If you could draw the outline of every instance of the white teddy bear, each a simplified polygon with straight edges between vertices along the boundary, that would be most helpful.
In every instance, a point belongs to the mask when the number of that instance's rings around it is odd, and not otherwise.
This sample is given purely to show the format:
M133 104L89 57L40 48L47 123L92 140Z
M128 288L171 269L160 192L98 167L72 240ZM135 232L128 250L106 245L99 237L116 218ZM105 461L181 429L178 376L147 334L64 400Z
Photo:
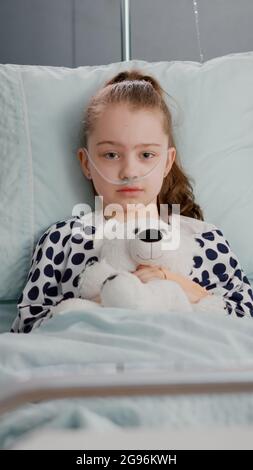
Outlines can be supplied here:
M69 298L56 306L54 312L61 313L68 310L85 310L94 308L115 307L137 309L155 312L165 312L174 311L185 312L214 310L224 308L222 296L209 295L195 303L191 303L183 289L176 281L155 278L144 283L133 273L139 264L157 265L168 268L171 272L189 276L192 267L193 257L199 254L199 248L193 236L180 228L179 233L172 232L169 225L161 219L150 218L148 223L146 219L124 223L111 218L106 224L106 230L102 226L102 231L96 230L96 236L92 237L94 246L98 249L98 254L99 261L88 262L79 276L78 283L79 298ZM101 299L101 304L97 303L97 298ZM176 249L174 243L178 245Z
M126 223L111 219L109 227L107 221L107 232L112 233L113 226L117 232L117 238L109 239L105 235L102 242L98 239L93 243L100 242L99 261L88 264L79 277L79 292L81 297L91 301L100 296L102 307L116 307L158 311L168 311L172 309L182 311L192 311L192 306L183 290L177 282L155 278L145 283L132 273L139 264L157 265L167 267L173 272L188 275L192 266L192 259L197 248L193 238L187 237L181 231L179 248L175 250L169 248L169 244L172 248L172 233L168 225L160 219L142 219L137 222L131 221Z

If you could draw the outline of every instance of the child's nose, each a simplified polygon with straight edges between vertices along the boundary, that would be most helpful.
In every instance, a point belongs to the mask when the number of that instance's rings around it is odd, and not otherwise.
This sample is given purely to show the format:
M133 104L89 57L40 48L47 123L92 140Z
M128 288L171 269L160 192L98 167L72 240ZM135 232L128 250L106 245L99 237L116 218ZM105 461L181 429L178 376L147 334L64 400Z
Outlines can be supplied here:
M137 177L136 162L134 158L129 158L126 162L122 163L122 165L120 171L120 177L121 179L128 178L132 178Z

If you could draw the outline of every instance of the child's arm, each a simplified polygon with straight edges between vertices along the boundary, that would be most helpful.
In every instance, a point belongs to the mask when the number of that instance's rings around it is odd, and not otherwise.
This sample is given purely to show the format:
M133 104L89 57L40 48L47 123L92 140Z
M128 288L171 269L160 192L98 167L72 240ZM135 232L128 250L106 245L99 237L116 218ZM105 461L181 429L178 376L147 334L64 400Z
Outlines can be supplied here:
M229 244L220 230L216 228L207 232L196 234L195 239L199 246L199 255L193 258L193 267L190 276L193 281L197 283L215 296L209 298L203 299L203 307L205 302L208 308L208 304L223 308L228 313L240 317L246 316L253 317L253 292L249 281L242 268L236 255L231 249Z
M212 295L205 288L201 286L196 282L178 273L174 273L163 267L164 268L162 268L166 276L165 279L170 280L177 282L182 288L185 292L188 298L191 303L196 303L198 302L205 297Z
M173 272L162 266L163 278L177 282L185 292L191 303L195 304L196 311L214 311L223 309L229 314L233 314L239 317L246 316L253 317L253 292L248 279L243 271L235 254L231 250L229 244L219 229L214 229L207 232L196 234L195 239L199 246L199 255L193 257L193 267L188 277ZM144 266L140 265L135 273L144 283L155 277L161 278L161 273L158 266Z
M69 277L69 269L66 270L66 259L71 256L68 241L71 235L71 221L64 222L60 221L48 228L40 238L34 250L30 267L26 283L17 303L18 314L12 325L11 332L19 332L28 333L47 319L52 317L55 306L69 297L74 297L73 292L68 292L63 295L61 287L61 282L66 284Z
M188 298L191 303L197 303L201 299L207 296L211 295L206 289L202 287L197 283L193 281L189 278L182 275L178 273L174 273L167 268L163 266L155 265L138 265L136 271L132 272L143 282L147 282L151 279L155 278L169 280L173 281L179 284L186 294Z

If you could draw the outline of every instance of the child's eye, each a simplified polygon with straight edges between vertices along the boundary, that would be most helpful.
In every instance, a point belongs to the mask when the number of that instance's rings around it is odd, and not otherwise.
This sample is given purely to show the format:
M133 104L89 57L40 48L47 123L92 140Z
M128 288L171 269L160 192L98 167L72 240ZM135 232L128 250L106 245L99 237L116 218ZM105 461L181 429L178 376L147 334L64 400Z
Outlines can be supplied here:
M109 152L103 155L105 156L105 157L110 160L116 160L113 158L107 158L107 155L117 155L117 154L113 152Z
M103 155L106 159L111 160L115 160L117 159L109 156L112 156L118 155L117 153L113 152L109 152ZM147 157L143 158L147 160L153 158L151 157L155 157L155 155L149 152L143 152L142 155L145 156L149 156L146 158Z
M152 157L151 158L155 156L155 155L149 152L144 152L143 155L151 155ZM151 159L149 158L143 158L146 159Z

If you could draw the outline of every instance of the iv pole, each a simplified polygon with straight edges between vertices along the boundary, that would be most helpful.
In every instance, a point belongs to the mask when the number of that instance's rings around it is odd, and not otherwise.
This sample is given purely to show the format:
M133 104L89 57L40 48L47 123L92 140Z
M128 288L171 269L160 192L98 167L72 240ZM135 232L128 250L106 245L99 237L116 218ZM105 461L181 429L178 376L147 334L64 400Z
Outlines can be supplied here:
M130 14L130 0L121 0L120 6L121 28L121 60L123 61L127 61L131 60L132 55L131 48L131 35Z

